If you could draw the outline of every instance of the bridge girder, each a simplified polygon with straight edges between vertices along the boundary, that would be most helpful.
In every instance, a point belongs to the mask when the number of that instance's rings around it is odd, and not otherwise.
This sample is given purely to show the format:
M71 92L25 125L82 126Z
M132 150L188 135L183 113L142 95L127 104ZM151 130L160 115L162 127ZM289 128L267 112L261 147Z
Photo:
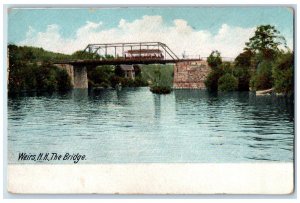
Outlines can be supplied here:
M180 58L165 44L160 42L134 42L130 43L112 43L92 44L88 44L86 48L82 51L87 52L94 54L98 54L101 55L101 51L103 50L102 56L103 55L107 56L109 52L110 54L111 52L114 57L115 58L124 58L125 56L125 52L129 50L139 50L140 52L140 57L142 53L142 50L153 50L153 48L161 51L164 52L164 59L166 60L170 59L177 60Z

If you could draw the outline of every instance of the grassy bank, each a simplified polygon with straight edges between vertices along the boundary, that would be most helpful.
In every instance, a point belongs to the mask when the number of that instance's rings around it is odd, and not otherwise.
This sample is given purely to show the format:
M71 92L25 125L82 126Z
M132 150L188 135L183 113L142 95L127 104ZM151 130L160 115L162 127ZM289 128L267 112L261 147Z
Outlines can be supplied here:
M142 78L147 81L150 85L152 85L156 83L160 85L173 87L172 86L173 84L173 65L144 65L141 67L142 73Z
M147 65L142 67L142 78L148 82L149 83L151 92L158 94L167 94L171 92L173 83L173 65Z

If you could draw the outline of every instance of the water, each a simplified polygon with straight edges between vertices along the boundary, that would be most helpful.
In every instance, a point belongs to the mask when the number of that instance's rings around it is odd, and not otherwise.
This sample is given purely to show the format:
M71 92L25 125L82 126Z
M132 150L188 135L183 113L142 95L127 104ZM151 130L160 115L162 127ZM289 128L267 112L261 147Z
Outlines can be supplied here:
M293 161L294 118L293 104L291 104L282 97L268 96L259 97L247 92L220 93L212 94L201 90L176 90L168 95L156 95L151 93L148 88L132 88L119 91L113 90L102 90L91 92L84 90L75 90L65 94L61 94L8 97L8 155L9 163L70 163L70 161L18 161L19 153L34 154L52 152L61 154L70 153L79 153L87 157L79 163L204 163L221 163L275 161L289 162Z

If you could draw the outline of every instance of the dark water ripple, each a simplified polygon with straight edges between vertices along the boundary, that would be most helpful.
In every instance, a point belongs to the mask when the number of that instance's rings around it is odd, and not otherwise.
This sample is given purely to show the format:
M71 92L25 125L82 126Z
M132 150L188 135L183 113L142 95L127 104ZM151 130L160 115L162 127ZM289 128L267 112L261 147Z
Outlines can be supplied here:
M9 163L18 163L17 158L19 152L36 153L41 152L74 153L86 154L87 160L83 163L126 163L147 162L246 162L269 161L293 161L294 129L294 111L293 104L285 98L271 96L259 97L247 92L241 92L212 94L205 91L193 90L177 90L168 95L154 95L146 88L138 88L134 89L124 89L120 91L110 90L105 90L90 92L83 90L75 90L66 94L38 95L33 95L10 97L8 101L8 129Z

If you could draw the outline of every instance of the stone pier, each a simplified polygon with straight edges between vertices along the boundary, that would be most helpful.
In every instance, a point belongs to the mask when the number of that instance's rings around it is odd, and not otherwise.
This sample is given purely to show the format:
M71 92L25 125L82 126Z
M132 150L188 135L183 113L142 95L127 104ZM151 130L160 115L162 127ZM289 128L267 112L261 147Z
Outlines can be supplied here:
M198 61L190 61L178 62L174 67L174 75L173 88L178 89L206 89L205 85L205 81L207 77L211 70L209 66L206 61L200 60Z
M54 64L58 67L62 69L66 70L71 79L71 83L73 87L73 88L80 89L87 89L88 87L87 69L86 67L82 66L75 66L68 64Z
M73 67L74 73L74 88L87 89L88 87L87 69L87 68L83 66L84 67L79 66L75 66Z

